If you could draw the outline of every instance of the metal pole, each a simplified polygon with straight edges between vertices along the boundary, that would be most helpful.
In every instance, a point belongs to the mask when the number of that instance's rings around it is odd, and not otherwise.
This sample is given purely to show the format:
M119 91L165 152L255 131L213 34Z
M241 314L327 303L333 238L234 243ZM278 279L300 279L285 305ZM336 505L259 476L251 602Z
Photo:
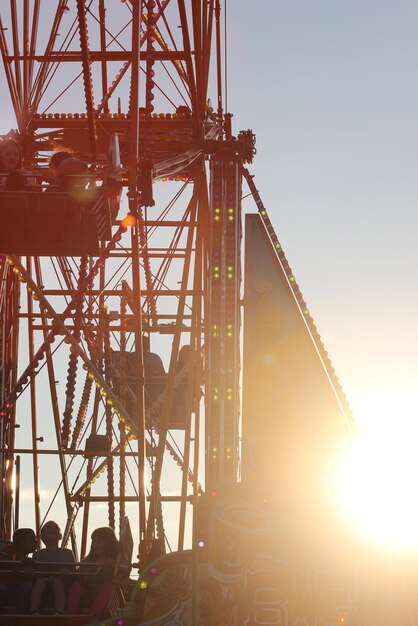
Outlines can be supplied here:
M15 505L14 526L14 530L19 529L19 521L20 499L20 455L17 455L15 462Z
M132 3L132 44L130 105L129 109L131 124L130 133L129 178L128 194L130 213L136 217L136 226L132 228L131 236L132 254L132 283L134 296L133 301L133 308L135 332L135 344L137 381L136 386L137 408L138 462L139 526L139 557L142 568L145 564L147 551L146 540L146 507L145 474L146 449L145 444L145 416L144 393L144 374L142 340L142 321L139 246L139 234L138 213L139 201L137 183L137 166L139 154L139 71L140 49L140 29L142 4L141 0L137 0Z

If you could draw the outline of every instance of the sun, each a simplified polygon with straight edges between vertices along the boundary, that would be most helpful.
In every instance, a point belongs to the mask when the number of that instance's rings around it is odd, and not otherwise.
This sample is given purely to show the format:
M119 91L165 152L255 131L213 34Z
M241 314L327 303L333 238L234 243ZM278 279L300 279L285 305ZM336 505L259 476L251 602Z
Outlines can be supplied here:
M368 542L391 551L409 551L418 549L418 427L409 423L408 427L384 428L363 432L342 458L337 476L336 486L344 517Z

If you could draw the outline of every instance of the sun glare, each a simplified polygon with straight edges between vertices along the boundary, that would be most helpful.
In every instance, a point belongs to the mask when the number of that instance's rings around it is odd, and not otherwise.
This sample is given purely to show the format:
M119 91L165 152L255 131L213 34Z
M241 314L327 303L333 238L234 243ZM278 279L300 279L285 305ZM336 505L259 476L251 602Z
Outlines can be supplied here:
M364 432L347 452L342 460L337 482L337 487L346 519L371 543L388 550L407 551L418 549L418 456L416 452L418 437L418 427L403 423L402 427L388 428Z

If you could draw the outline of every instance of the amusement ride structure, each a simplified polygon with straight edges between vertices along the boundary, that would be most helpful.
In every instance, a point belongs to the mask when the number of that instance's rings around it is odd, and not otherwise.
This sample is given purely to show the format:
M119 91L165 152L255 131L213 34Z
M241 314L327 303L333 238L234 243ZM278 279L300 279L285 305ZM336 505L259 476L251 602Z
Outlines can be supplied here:
M235 522L245 544L244 526L271 527L274 512L257 513L256 496L230 496L248 484L261 498L271 493L273 442L286 441L286 452L277 454L288 465L300 433L293 428L290 441L268 424L272 406L279 406L288 422L318 401L320 409L310 409L316 426L306 428L300 456L318 467L331 440L344 438L354 422L334 372L248 168L256 154L252 130L232 131L232 115L225 108L225 6L222 0L12 0L0 8L0 48L4 75L16 119L16 129L3 129L3 137L15 139L22 150L24 187L10 190L4 180L0 195L0 524L2 537L8 539L19 525L39 527L50 517L62 521L64 541L80 559L88 549L89 535L96 526L109 525L127 537L138 551L140 572L148 572L153 561L191 553L190 568L209 561L222 584L240 579L231 537L221 533L227 563L220 563L210 546L220 539L208 522L213 500L225 493L227 499L238 497ZM54 151L69 151L89 169L70 184L54 186L48 178L48 162ZM204 607L191 600L190 618L172 617L172 624L279 624L275 608L264 619L235 614L234 602L228 609L235 621L203 620ZM258 367L257 352L270 343L276 358L268 371ZM245 229L241 209L244 182L255 204ZM309 449L325 414L338 426L325 427L324 444ZM278 370L288 386L285 403L274 395L284 390L276 383ZM133 623L161 623L148 609ZM218 504L217 522L229 514L228 504ZM312 392L297 409L289 401ZM247 236L244 299L243 235ZM151 586L143 573L141 591ZM285 478L284 483L297 491L298 486ZM297 516L299 504L288 507ZM276 293L269 304L265 293Z

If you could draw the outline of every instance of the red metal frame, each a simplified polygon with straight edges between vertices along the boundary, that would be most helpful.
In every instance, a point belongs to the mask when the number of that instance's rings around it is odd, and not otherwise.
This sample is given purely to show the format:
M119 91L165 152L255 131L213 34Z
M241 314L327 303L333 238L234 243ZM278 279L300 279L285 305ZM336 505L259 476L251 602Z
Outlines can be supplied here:
M128 209L135 222L131 231L116 223L111 242L102 244L101 258L87 262L67 257L47 259L30 257L22 259L9 255L1 267L13 279L16 308L6 316L10 328L22 325L19 337L7 342L7 351L13 350L14 378L0 399L0 412L6 425L12 422L15 407L20 416L27 401L31 409L31 445L14 444L14 427L2 445L3 457L13 460L15 454L32 456L37 527L48 510L41 489L43 459L56 456L69 528L68 538L76 545L74 521L82 515L80 555L86 552L96 502L109 500L109 521L116 523L114 508L121 501L120 514L129 502L137 502L140 554L141 563L145 563L154 538L163 538L167 521L177 520L177 547L184 547L190 519L190 505L202 489L199 479L201 403L195 397L203 382L202 350L207 351L212 340L206 329L212 303L207 297L209 257L209 202L205 160L223 134L221 79L220 1L178 0L131 2L118 8L124 13L116 30L116 9L104 0L55 3L48 36L38 26L46 23L43 5L36 0L19 11L15 2L0 12L0 50L18 126L17 138L23 148L26 168L42 173L47 154L57 146L69 146L101 176L106 174L109 136L119 132L122 152L122 179L128 195ZM169 355L166 392L159 402L158 423L150 424L150 410L144 402L144 357L141 338L144 332ZM131 416L114 392L109 357L110 348L136 352L136 414ZM103 428L99 425L106 414L106 432L112 435L113 456L120 456L119 492L113 484L110 456L99 464L89 457L76 480L70 467L83 457L76 441ZM187 391L185 430L178 437L169 428L171 407L178 383L176 370L179 348L185 341L191 345ZM153 185L158 204L154 210L144 206L141 172L145 159L151 165L155 180L178 180L172 200L161 202L157 195L164 185ZM218 87L216 115L206 102L210 70L215 72ZM81 100L78 109L68 112L72 75L82 82L74 100ZM237 401L225 435L237 448ZM13 529L11 503L3 501L4 535L9 537ZM164 492L167 474L174 474L173 467L178 467L177 495ZM41 441L47 413L54 433L46 450ZM91 485L103 471L110 476L104 494ZM234 350L234 397L238 395L239 358ZM234 316L239 314L239 283L233 284ZM239 239L231 232L234 255L239 257ZM175 515L164 512L170 502L179 503ZM2 319L6 314L6 293L2 287ZM18 312L17 305L20 289L26 305ZM211 424L211 407L206 405L204 421ZM239 195L241 185L234 173L234 193ZM211 50L215 46L216 66L211 70ZM70 432L76 429L72 445L62 426ZM236 475L237 458L235 454L230 479ZM67 361L64 386L61 358ZM11 494L12 465L6 480ZM169 110L161 108L163 100L170 103ZM45 394L52 407L45 409ZM103 314L109 304L112 314Z

